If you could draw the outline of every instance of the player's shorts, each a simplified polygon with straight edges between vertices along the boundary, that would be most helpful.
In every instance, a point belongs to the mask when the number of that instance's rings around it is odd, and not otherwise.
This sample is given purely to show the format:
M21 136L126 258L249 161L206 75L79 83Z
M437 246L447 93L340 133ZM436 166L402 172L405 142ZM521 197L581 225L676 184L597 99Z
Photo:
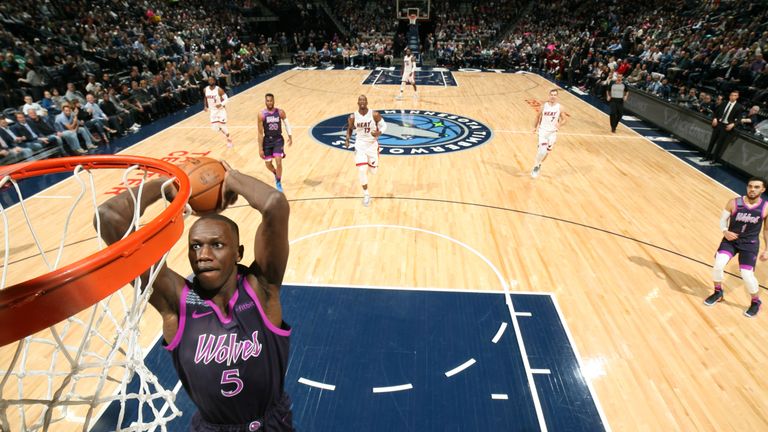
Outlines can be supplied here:
M377 141L370 143L355 143L355 160L356 166L362 166L366 165L372 168L378 168L379 164L379 146Z
M411 71L410 73L406 74L404 73L401 79L401 82L404 82L408 84L414 84L415 82L415 71Z
M264 161L271 161L275 157L285 158L286 154L284 152L284 140L282 136L265 136L263 141Z
M717 253L727 255L731 258L738 254L739 265L740 269L753 270L757 262L759 250L759 242L756 240L750 243L738 243L723 239L718 249Z
M227 121L227 113L225 109L209 108L210 116L211 128L214 130L218 130L221 125L226 125Z
M282 397L277 400L272 406L268 408L263 418L258 419L245 424L235 425L226 425L210 423L203 419L199 411L195 412L188 430L194 432L245 432L243 431L256 432L270 431L281 432L294 431L292 420L291 400L287 393L283 393Z
M540 130L538 134L538 145L547 145L547 150L551 152L556 141L557 135L557 131L542 131Z

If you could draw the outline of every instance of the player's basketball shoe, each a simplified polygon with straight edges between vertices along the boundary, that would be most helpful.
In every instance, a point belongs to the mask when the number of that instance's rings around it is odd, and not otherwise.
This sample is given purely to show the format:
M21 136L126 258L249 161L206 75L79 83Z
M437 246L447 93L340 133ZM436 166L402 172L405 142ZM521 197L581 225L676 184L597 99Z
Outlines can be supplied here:
M537 178L539 175L541 169L541 165L540 164L535 166L534 167L531 173L531 177L533 178Z
M226 144L227 148L233 148L234 146L233 141L230 139L228 139Z
M704 304L708 306L712 306L718 302L723 301L724 297L723 291L721 290L715 290L714 293L705 299Z
M369 194L365 194L363 198L363 205L366 207L370 206L371 198Z
M276 180L276 188L279 192L283 192L283 188L281 182L281 180Z
M754 300L752 301L750 306L744 313L745 316L750 317L754 317L758 314L761 304L761 300L757 299L759 300Z
M395 99L398 100L403 100L403 96L402 93L397 95L396 95Z

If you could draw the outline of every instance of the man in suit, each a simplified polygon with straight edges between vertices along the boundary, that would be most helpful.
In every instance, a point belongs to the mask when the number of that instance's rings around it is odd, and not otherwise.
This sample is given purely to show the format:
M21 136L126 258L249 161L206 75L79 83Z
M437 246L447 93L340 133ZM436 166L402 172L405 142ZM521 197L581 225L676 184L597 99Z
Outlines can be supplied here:
M709 161L716 164L720 159L728 144L732 139L734 135L734 129L744 111L744 107L738 103L739 93L736 89L729 93L729 101L718 106L715 111L712 122L713 129L709 144L706 152L703 161Z
M34 110L29 113L28 122L37 134L49 137L54 136L66 144L66 148L69 150L69 154L80 155L87 153L87 151L82 148L79 142L77 133L69 130L65 131L57 131L52 124L52 119L46 119L37 115L37 114Z
M0 165L11 164L24 159L32 155L32 151L27 148L19 147L15 142L11 141L7 142L0 135Z
M43 144L36 140L28 140L25 136L16 134L10 127L5 117L0 117L0 139L1 139L8 144L12 143L20 147L29 149L33 152L43 149Z
M16 122L10 129L18 136L22 136L25 138L25 142L36 142L40 143L45 147L57 147L61 155L67 155L62 146L62 140L54 134L46 135L37 129L36 125L32 125L27 119L23 112L18 112L15 114L16 118Z

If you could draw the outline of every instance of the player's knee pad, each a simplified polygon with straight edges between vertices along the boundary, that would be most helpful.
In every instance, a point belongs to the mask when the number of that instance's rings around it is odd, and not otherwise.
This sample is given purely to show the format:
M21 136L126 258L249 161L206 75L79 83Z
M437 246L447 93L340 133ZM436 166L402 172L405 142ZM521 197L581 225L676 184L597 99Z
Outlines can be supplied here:
M743 280L746 286L749 293L753 295L758 293L759 288L759 284L754 274L753 270L741 268L740 272Z
M731 257L729 255L718 253L716 255L715 262L713 268L713 280L716 282L721 282L724 278L724 269L727 264L730 260Z
M358 168L359 177L361 185L367 185L368 183L367 173L368 167L367 165L359 165Z

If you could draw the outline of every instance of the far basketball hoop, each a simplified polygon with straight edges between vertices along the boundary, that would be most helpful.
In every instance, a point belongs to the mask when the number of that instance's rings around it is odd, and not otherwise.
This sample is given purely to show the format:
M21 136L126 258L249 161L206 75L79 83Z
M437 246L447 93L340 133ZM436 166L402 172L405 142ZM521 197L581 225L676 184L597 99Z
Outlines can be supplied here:
M397 19L409 21L410 25L416 24L418 20L425 21L430 20L430 0L397 0L396 11Z

